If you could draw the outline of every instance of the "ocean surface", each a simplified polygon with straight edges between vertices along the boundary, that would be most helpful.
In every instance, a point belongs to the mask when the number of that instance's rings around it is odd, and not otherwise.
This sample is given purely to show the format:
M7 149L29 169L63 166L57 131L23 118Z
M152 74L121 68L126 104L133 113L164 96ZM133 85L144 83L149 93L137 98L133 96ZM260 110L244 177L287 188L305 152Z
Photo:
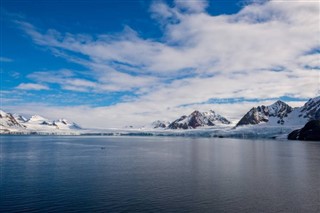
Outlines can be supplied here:
M97 137L75 136L71 137L49 136L0 136L1 175L0 192L0 212L156 212L309 212L320 212L320 143L267 140L252 140L217 138L152 137Z

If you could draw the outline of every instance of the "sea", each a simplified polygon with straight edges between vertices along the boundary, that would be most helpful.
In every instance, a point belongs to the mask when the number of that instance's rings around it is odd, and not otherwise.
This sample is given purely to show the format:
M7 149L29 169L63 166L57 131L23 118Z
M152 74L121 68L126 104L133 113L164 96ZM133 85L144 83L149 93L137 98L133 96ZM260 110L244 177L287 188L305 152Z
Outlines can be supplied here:
M320 212L320 143L280 140L273 140L183 137L96 136L0 136L0 212L6 213L15 212L153 212L297 212L305 213Z

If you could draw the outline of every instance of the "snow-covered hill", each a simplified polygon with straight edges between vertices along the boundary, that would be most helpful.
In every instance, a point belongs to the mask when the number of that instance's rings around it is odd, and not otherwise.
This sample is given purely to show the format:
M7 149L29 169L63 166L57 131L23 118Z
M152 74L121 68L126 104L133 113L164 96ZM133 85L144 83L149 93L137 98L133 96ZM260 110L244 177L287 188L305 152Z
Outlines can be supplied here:
M34 133L62 134L72 134L76 133L76 131L81 129L80 126L72 122L69 122L65 119L60 119L52 121L41 116L37 115L32 116L28 119L18 114L14 114L3 112L5 111L0 110L0 134L13 133L19 133L23 134Z
M200 112L196 110L189 115L188 116L184 115L179 118L171 123L168 127L168 129L194 129L198 127L205 127L219 125L223 125L230 124L230 121L228 120L224 117L216 113L212 110L208 112Z

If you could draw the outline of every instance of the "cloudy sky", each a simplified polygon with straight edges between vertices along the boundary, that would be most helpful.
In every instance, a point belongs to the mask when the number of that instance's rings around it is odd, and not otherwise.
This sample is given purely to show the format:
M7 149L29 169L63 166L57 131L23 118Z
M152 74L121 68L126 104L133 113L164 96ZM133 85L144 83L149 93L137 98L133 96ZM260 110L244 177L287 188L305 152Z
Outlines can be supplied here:
M301 106L307 99L319 95L320 85L320 4L318 0L272 1L254 0L214 0L210 1L192 0L158 1L120 0L109 1L97 0L89 1L63 0L41 1L1 0L1 108L6 111L15 112L27 115L38 114L51 119L63 117L76 122L85 127L109 128L130 125L138 126L150 123L155 120L173 120L196 109L205 111L211 109L234 121L239 120L241 116L253 106L274 103L278 98L294 106Z

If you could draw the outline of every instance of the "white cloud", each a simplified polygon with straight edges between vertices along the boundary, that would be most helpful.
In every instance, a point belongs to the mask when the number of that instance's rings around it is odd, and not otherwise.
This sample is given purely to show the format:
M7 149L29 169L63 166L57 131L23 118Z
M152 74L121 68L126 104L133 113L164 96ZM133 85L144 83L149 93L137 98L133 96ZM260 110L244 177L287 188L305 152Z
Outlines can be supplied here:
M110 63L116 61L127 65L127 67L138 66L137 73L151 73L159 75L179 75L183 69L194 68L197 72L214 73L218 71L229 72L243 70L253 70L292 63L305 52L318 45L318 37L319 9L315 2L294 2L290 4L283 2L271 2L261 5L249 5L236 15L220 16L212 16L206 13L189 14L179 13L176 8L170 8L162 3L157 3L165 6L171 13L159 12L162 16L166 17L174 14L178 14L179 23L172 23L168 22L164 32L164 41L160 42L141 38L131 29L125 30L123 34L115 36L109 35L102 35L95 40L89 36L67 34L63 34L53 30L49 30L43 35L28 23L20 23L28 34L39 44L83 54L90 57L94 62L113 67Z
M310 98L319 94L319 53L307 54L311 50L319 47L319 9L317 1L294 1L289 3L284 1L269 1L262 4L247 5L238 14L213 16L205 12L207 1L176 1L175 6L171 7L162 2L153 3L150 10L163 29L163 37L158 40L141 38L132 28L126 27L123 32L116 35L100 35L96 37L59 32L52 29L43 32L27 22L17 22L32 39L35 43L51 48L54 53L64 57L73 62L88 67L89 77L72 71L67 75L54 72L37 72L28 76L36 82L49 84L56 83L66 90L98 92L113 91L133 91L142 96L127 102L101 108L77 108L57 109L57 113L73 115L80 123L98 127L122 126L131 122L136 123L150 122L154 119L171 119L184 113L189 113L196 107L218 108L221 114L235 118L243 113L256 103L215 104L211 107L203 104L196 104L185 108L178 107L185 104L202 103L212 98L256 98L261 99L285 96L300 98ZM81 117L81 112L91 114L87 118Z
M49 90L49 87L45 85L38 84L32 83L23 83L19 84L16 88L16 89L25 90Z
M118 72L114 70L108 70L107 66L105 70L99 70L105 66L100 66L98 70L90 74L86 74L83 72L67 70L51 71L41 71L32 73L27 76L30 79L41 83L45 83L58 84L62 89L74 91L103 93L104 92L125 91L129 91L135 89L138 91L142 91L144 87L152 85L156 83L156 78L149 76L145 77L141 76L134 76L124 73ZM87 77L91 79L85 79L82 77Z

